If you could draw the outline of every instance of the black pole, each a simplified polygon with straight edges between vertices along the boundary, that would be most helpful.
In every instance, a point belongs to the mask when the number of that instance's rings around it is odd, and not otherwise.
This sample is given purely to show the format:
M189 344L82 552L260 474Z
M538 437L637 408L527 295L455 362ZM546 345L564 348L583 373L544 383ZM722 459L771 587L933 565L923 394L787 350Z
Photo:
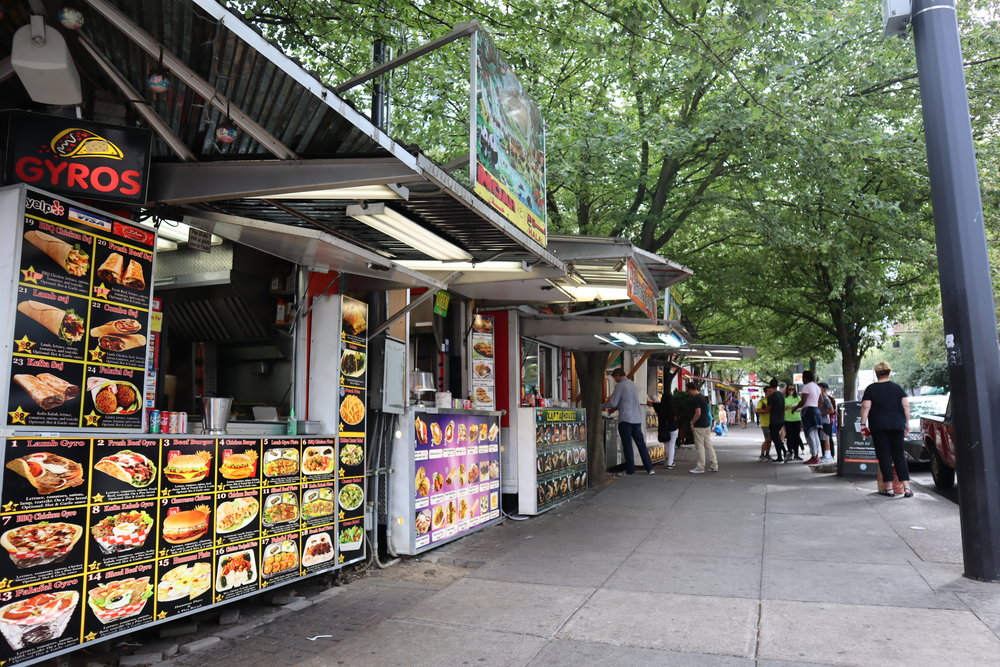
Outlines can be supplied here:
M965 577L985 581L1000 581L1000 485L997 448L1000 439L1000 354L981 199L955 5L954 0L913 0L912 21L920 85L937 244L947 358L951 383L951 407L957 458L957 468Z

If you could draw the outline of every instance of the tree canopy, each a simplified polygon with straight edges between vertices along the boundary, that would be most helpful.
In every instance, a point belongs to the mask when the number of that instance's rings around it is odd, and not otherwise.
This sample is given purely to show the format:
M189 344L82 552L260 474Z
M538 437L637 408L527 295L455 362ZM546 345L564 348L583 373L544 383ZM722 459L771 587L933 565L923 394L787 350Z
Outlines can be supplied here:
M605 0L507 0L378 0L233 0L253 23L333 84L371 68L373 43L380 39L397 55L470 19L477 19L494 39L542 109L546 119L549 226L555 232L620 236L693 268L696 276L683 285L686 313L706 342L756 345L773 359L829 359L840 352L846 377L854 376L866 351L878 343L892 323L921 318L938 301L933 229L913 47L909 40L883 39L877 0ZM387 82L392 103L389 133L444 162L463 155L468 145L468 41L460 40L397 70ZM997 9L987 0L959 3L973 123L979 153L989 238L998 234L1000 152L997 147L1000 52ZM368 85L346 93L359 109L369 106Z

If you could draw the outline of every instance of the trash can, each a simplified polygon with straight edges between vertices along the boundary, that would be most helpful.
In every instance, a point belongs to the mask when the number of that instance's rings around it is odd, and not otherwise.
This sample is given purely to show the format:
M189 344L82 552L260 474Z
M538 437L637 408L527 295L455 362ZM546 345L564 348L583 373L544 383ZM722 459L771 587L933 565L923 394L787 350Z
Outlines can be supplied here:
M878 464L872 440L861 435L861 401L846 401L840 403L838 407L838 427L837 472L838 476L851 475L872 476L877 476Z

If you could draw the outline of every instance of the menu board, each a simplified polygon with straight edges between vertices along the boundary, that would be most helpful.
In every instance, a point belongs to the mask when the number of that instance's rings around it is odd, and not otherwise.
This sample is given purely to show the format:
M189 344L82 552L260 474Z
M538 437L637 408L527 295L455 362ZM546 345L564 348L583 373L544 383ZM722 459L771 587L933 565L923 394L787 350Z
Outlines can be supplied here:
M27 429L78 428L140 430L142 423L155 233L69 201L26 187L18 214L0 217L5 238L17 240L12 244L13 260L18 272L11 335L11 351L6 425Z
M470 366L472 373L472 389L474 408L481 410L495 410L495 380L494 317L478 315L474 316L471 336L473 341L470 346L471 356Z
M327 477L338 480L337 500L338 526L337 540L338 560L343 564L364 560L365 473L367 404L367 351L368 305L346 296L341 296L341 318L342 322L341 341L339 429L337 443L337 456L332 462L318 452L302 463L311 479L318 481Z
M645 416L646 440L646 446L651 460L654 464L666 460L666 445L659 442L658 416L652 407L647 407Z
M414 543L417 550L429 548L463 535L500 517L500 430L498 417L455 412L440 414L420 414L414 418Z
M363 540L345 550L345 530L352 536L356 525L363 528L364 478L358 451L328 438L189 438L177 437L96 438L88 437L21 437L5 440L0 498L0 664L25 664L76 646L198 610L302 577L336 568L364 555ZM341 490L350 483L359 488L362 497L345 496Z
M535 429L535 488L538 512L547 510L564 500L587 489L587 440L586 411L581 409L542 409L535 409L536 422Z

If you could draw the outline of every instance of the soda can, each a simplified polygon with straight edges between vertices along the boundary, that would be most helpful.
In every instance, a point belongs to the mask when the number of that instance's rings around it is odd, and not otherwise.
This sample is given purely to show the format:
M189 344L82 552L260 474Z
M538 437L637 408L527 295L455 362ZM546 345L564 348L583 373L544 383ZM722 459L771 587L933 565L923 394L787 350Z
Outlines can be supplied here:
M187 417L189 417L185 411L181 411L179 414L179 433L188 433Z
M160 412L160 434L170 434L170 412L165 410Z
M160 411L157 409L148 410L148 429L150 433L160 433L161 428L160 417Z
M172 434L181 433L180 428L180 422L179 413L174 411L175 412L170 412L169 425L170 423L170 433Z

